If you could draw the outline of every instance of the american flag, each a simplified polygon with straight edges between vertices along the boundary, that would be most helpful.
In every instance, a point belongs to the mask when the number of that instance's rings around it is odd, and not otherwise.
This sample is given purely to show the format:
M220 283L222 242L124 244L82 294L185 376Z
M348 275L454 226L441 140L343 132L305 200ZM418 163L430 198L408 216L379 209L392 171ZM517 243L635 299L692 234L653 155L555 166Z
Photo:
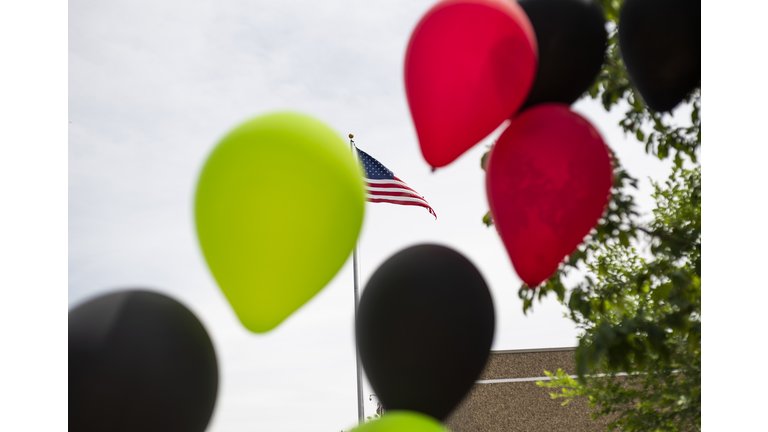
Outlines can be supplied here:
M365 179L366 200L370 202L379 203L388 203L402 205L420 206L425 208L437 219L436 213L424 198L400 179L391 171L378 161L363 151L356 148L363 170Z

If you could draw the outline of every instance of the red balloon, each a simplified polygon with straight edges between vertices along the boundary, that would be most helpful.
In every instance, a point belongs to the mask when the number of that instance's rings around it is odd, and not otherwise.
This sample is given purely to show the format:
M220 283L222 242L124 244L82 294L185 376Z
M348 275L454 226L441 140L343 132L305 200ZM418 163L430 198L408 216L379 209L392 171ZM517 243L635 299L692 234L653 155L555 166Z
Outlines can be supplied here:
M413 31L406 54L405 65L405 89L424 159L433 167L444 167L491 133L521 106L533 85L537 62L537 44L532 25L522 8L511 0L447 0L439 3L427 12Z
M522 112L501 135L492 151L487 165L486 190L495 226L507 249L513 265L519 276L528 286L535 287L551 276L565 257L573 252L602 216L608 202L612 180L612 166L607 147L598 132L586 119L571 111L567 105L552 103L538 105Z

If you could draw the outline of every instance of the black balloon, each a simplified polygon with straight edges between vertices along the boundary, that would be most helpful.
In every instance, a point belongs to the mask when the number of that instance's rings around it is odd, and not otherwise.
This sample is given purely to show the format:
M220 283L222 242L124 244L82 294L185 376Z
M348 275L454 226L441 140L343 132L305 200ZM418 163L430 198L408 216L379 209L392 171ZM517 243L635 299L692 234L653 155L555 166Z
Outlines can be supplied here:
M389 258L373 275L363 292L356 320L356 338L363 367L374 390L386 409L418 411L443 421L461 401L482 371L487 360L493 338L495 321L492 299L483 277L470 261L454 250L439 245L419 245L404 250Z
M187 308L167 296L147 291L124 291L98 297L69 311L69 431L205 431L214 408L218 385L218 367L213 345L204 327Z
M701 77L701 0L627 0L620 13L619 28L619 44L623 60L632 81L647 105L654 110L661 112L669 111L682 101L692 90L700 85Z
M591 0L519 0L518 4L524 9L532 24L537 38L539 54L539 62L533 87L521 110L539 103L558 102L570 105L574 102L592 85L602 66L607 42L604 13L598 2Z

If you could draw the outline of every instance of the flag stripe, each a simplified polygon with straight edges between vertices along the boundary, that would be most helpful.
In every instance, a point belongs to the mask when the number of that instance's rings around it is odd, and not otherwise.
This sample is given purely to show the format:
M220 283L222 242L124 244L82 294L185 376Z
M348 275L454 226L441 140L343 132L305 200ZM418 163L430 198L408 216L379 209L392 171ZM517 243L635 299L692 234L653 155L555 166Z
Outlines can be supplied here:
M387 180L375 179L365 179L365 181L372 184L383 185L389 184L402 186L403 187L410 188L408 185L401 181L392 179L393 180L385 179Z
M400 201L417 202L422 203L428 205L428 204L424 199L409 197L398 196L384 195L375 195L367 194L364 196L370 200L377 199L383 199L395 201Z
M432 208L428 205L421 202L410 202L406 201L402 202L398 202L392 201L388 199L381 199L375 198L377 199L368 199L369 202L378 203L387 203L400 205L417 206L425 208L436 218L437 218L436 214Z
M400 180L388 179L372 179L366 178L365 181L374 184L398 184L407 187L409 186Z
M423 198L422 196L415 193L412 190L399 188L380 188L370 187L366 186L366 190L370 192L377 192L393 194L404 194L421 198Z
M395 176L393 179L370 179L366 178L365 181L368 183L381 187L395 187L390 185L400 186L411 191L416 194L420 196L421 195L401 180Z

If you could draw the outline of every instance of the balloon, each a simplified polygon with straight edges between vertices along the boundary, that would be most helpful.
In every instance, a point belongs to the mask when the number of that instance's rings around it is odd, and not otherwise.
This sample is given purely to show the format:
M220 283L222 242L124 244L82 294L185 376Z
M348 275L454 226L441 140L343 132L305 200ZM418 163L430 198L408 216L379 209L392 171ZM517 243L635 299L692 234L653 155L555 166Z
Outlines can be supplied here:
M424 15L413 32L407 49L405 63L405 87L410 109L424 158L434 168L445 166L492 132L521 106L530 90L536 70L537 52L535 36L528 18L517 4L508 0L444 0L433 7Z
M439 245L417 245L404 250L391 257L375 271L363 292L356 319L356 337L361 361L372 387L389 414L389 410L408 410L420 412L443 421L461 401L482 371L488 358L493 337L495 320L492 299L483 277L470 261L454 250Z
M96 431L205 431L213 411L218 387L218 367L214 348L205 329L192 312L176 301L162 294L138 290L132 290L103 295L78 306L69 312L69 352L68 356L69 374L69 430L81 432Z
M626 0L620 13L619 30L619 45L626 68L633 83L648 106L658 112L669 111L682 101L701 81L701 0Z
M371 421L352 430L355 432L451 432L436 420L428 416L416 412L404 411L389 411L380 419Z
M605 18L601 7L597 1L591 0L520 0L518 3L530 19L536 35L539 53L539 62L533 87L521 110L537 104L549 102L558 102L571 105L592 85L602 66L607 41L605 27Z
M201 173L197 189L195 211L199 241L210 269L243 325L251 331L259 333L271 330L321 290L340 269L352 251L362 224L364 205L363 181L359 168L344 141L324 124L307 116L291 113L276 113L256 118L241 125L224 137L209 157Z
M606 145L596 130L586 119L571 111L563 104L541 104L522 112L502 134L491 152L487 167L486 190L493 220L518 275L528 286L535 287L552 275L562 260L574 251L591 229L595 227L607 204L611 186L612 168Z

